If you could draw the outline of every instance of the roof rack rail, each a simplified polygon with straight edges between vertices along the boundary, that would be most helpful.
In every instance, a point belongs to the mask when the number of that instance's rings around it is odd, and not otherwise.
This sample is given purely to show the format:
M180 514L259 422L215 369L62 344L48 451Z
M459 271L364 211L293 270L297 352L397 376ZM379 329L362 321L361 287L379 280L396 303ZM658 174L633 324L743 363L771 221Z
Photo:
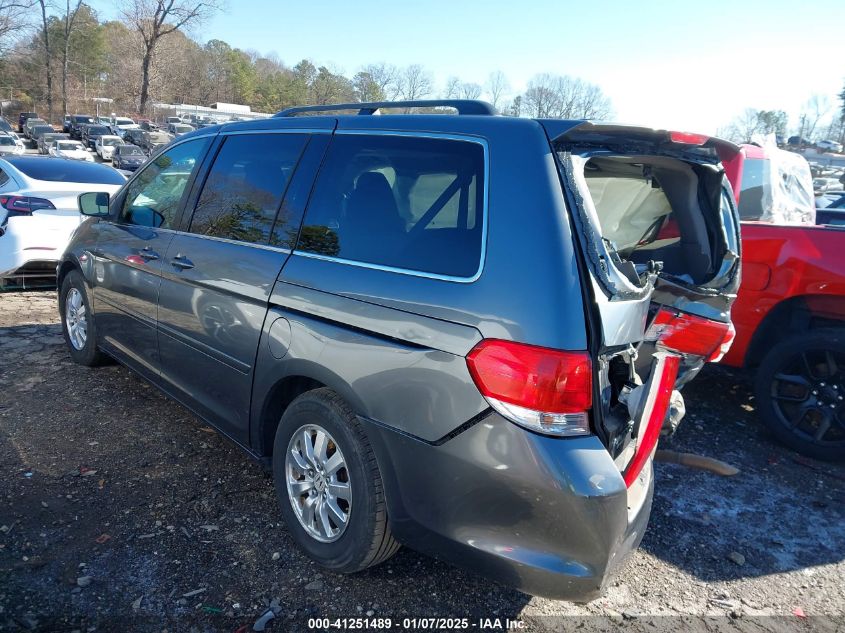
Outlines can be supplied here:
M416 100L372 102L299 106L288 108L277 113L272 117L289 117L300 113L317 112L326 112L342 110L358 110L358 115L372 115L384 108L440 107L450 107L455 109L459 115L497 115L496 109L489 103L479 100L442 99L438 100Z

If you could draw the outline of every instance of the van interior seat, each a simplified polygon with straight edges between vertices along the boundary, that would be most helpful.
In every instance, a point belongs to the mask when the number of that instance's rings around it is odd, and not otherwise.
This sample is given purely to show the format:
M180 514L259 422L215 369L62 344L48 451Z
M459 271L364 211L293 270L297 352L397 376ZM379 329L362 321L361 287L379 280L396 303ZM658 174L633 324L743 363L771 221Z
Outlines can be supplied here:
M383 173L370 171L362 173L358 178L355 187L349 196L346 207L346 220L342 237L343 241L341 245L343 257L351 258L364 257L366 262L372 245L380 245L379 251L384 251L384 241L396 240L401 243L401 239L405 234L405 223L401 218L393 192Z

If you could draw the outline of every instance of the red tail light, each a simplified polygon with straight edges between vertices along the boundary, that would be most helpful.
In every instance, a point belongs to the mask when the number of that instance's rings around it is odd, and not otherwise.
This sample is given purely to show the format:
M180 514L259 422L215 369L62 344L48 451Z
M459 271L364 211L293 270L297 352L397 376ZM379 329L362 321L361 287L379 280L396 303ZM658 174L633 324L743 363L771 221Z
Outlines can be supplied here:
M637 440L637 449L623 476L626 486L630 487L637 478L646 462L650 457L657 443L663 422L670 405L672 392L676 381L680 358L674 355L667 354L659 358L653 369L661 373L656 377L658 383L651 396L651 400L646 405Z
M590 433L587 411L592 407L592 365L589 355L582 351L564 351L487 338L476 345L467 357L468 368L477 387L493 408L508 419L534 431L559 435L585 435Z
M33 211L43 209L54 209L56 208L50 200L35 197L21 196L0 196L0 204L8 210L21 214L31 214Z
M709 136L701 134L694 133L673 131L669 133L670 140L675 143L701 146L709 140Z
M681 312L676 312L663 308L658 313L645 335L645 339L651 341L657 341L665 348L687 354L703 357L709 361L726 352L727 346L722 352L721 348L727 343L728 348L733 339L732 324L713 320Z

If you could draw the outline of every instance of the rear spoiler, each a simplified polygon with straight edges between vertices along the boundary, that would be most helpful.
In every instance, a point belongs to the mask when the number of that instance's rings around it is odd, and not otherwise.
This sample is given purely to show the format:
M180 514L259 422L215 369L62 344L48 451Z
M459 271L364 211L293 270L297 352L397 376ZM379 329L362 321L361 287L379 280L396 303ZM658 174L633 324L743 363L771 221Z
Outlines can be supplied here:
M638 126L587 121L571 121L552 119L538 119L552 143L557 146L585 148L622 152L626 154L657 154L681 156L697 161L711 163L730 162L740 154L740 147L726 140L699 134L656 129Z

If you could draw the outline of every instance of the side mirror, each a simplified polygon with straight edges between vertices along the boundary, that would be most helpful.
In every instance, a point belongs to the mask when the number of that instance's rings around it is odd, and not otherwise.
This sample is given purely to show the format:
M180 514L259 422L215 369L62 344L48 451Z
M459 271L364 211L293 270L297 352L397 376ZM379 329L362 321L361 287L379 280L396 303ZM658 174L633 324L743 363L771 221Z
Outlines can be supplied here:
M103 217L109 215L109 205L110 197L108 193L102 192L84 193L79 195L78 200L80 212L84 215L95 217Z

